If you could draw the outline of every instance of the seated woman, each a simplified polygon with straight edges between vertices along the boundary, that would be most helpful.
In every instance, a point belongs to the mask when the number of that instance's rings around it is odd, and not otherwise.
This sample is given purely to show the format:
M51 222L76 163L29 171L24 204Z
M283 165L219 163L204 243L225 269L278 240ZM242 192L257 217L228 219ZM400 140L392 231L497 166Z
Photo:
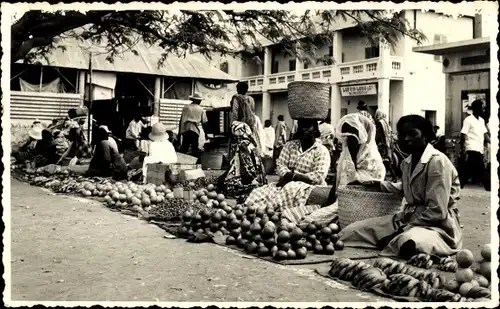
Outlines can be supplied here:
M297 223L300 219L319 208L319 206L306 205L309 195L315 186L326 185L325 179L327 175L330 164L330 154L326 148L318 138L319 134L318 122L315 120L298 119L297 139L286 143L281 153L277 162L277 172L280 177L279 182L270 184L256 189L252 191L245 203L254 205L259 208L268 208L281 209L283 218L293 223Z
M462 236L459 221L459 214L456 204L459 198L460 188L458 173L449 159L442 153L436 150L429 142L435 138L431 123L423 117L415 115L401 117L397 125L399 139L402 145L411 155L402 162L402 182L396 184L388 182L375 182L374 185L380 186L382 190L400 194L405 197L407 203L402 211L398 214L369 219L353 223L342 230L339 236L347 247L358 247L378 249L382 250L381 255L392 256L410 257L418 253L423 253L440 256L446 256L456 253L462 246Z
M121 180L126 179L127 173L127 167L123 159L108 140L108 134L106 130L99 127L96 137L94 154L93 155L89 165L75 165L74 163L70 163L69 169L75 173L80 174L84 174L87 176L112 177L116 180Z
M85 138L82 130L79 126L75 125L69 131L68 138L70 143L68 149L63 153L59 159L56 164L61 164L65 158L76 158L79 160L87 158L91 156L90 150Z
M36 126L32 127L28 133L28 139L17 151L13 151L13 156L16 160L17 164L18 163L32 162L34 155L34 151L38 142L42 139L42 128Z
M375 139L375 135L376 131L374 123L368 118L359 113L353 113L345 116L339 120L336 130L338 139L342 146L342 151L337 165L336 178L327 201L320 204L329 205L316 211L309 216L305 218L304 222L320 221L325 223L334 221L337 216L338 206L336 202L338 186L365 182L374 180L383 181L386 174L386 172L382 158L378 151ZM317 203L311 200L307 203Z
M143 165L143 177L145 183L146 181L147 177L147 164L158 163L170 164L177 163L178 160L177 155L173 146L168 140L168 137L166 133L166 129L162 123L155 123L152 127L151 133L149 134L149 138L151 142L148 148L147 156L144 158Z
M52 134L47 130L42 130L42 140L38 141L34 150L34 157L33 162L36 167L44 166L56 163L58 159L57 151Z
M219 190L228 196L235 197L238 203L244 202L252 190L267 183L264 167L260 156L258 152L257 142L254 138L254 135L249 125L244 122L234 121L232 124L232 135L235 142L233 145L233 156L231 160L229 169L219 178L218 184Z

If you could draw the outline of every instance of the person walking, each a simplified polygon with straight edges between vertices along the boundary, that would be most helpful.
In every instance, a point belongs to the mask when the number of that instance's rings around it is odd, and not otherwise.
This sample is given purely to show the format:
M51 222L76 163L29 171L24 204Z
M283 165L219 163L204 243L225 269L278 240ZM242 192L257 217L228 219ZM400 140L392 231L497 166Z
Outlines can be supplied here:
M182 111L179 127L179 133L182 139L180 152L187 154L190 148L192 156L199 158L199 139L201 132L199 126L200 123L205 133L205 138L208 139L205 132L208 132L206 125L208 121L206 113L204 109L200 105L203 99L203 97L198 93L196 92L188 98L193 102L185 106Z
M461 132L461 156L464 160L464 165L461 169L460 176L460 181L462 189L471 179L473 183L481 183L485 168L484 159L484 153L485 145L490 143L490 138L488 134L488 130L482 117L483 113L483 102L480 100L476 100L469 106L473 113L466 118L465 118Z
M375 121L371 114L368 112L368 108L367 104L363 101L362 100L358 102L358 104L357 108L359 113L368 118L375 124Z
M279 114L278 118L278 122L276 126L275 140L273 157L275 164L279 158L279 157L284 146L287 143L288 139L287 132L288 130L287 125L284 120L284 116Z

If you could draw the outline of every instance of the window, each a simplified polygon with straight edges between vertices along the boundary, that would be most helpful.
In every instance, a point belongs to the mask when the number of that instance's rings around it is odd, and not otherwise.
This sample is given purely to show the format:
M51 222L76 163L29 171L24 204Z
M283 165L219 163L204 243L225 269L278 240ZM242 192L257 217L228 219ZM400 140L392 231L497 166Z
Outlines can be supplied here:
M226 73L229 73L228 62L226 61L220 64L220 70Z
M294 58L293 60L289 60L289 71L295 71L296 69L296 61Z
M370 47L366 47L365 50L365 59L367 59L379 57L379 53L380 51L378 46L372 46Z
M328 49L328 55L329 57L333 57L333 46L329 46Z
M344 63L345 61L345 53L342 52L341 57L341 62Z
M304 62L304 69L308 69L309 67L309 62Z
M434 40L433 44L440 44L447 43L447 39L446 36L439 34L435 34L434 36ZM434 58L435 61L441 62L442 60L442 56L438 55L435 55Z
M273 74L278 73L279 69L279 61L274 61L271 69L271 74Z

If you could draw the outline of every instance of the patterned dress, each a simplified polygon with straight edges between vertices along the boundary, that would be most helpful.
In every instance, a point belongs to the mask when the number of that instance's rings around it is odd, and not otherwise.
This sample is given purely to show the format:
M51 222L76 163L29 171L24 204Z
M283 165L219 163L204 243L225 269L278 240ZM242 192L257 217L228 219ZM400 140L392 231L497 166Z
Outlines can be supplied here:
M283 217L293 223L297 223L305 216L321 207L317 205L306 205L308 199L311 192L315 186L322 186L326 185L325 179L328 173L331 159L328 151L320 140L316 140L313 146L305 151L303 151L299 140L294 140L289 142L285 145L277 162L277 173L281 178L290 172L294 172L304 174L312 180L314 184L309 184L298 181L293 181L288 183L282 187L277 187L275 183L270 184L256 189L252 192L246 201L247 204L252 203L259 208L267 208L280 209Z
M232 132L236 142L232 145L234 154L231 160L229 169L219 178L218 185L220 190L228 196L235 197L238 203L243 203L252 190L267 183L263 164L260 156L257 152L257 147L256 142L253 137L252 131L248 125L244 122L234 121L232 124Z

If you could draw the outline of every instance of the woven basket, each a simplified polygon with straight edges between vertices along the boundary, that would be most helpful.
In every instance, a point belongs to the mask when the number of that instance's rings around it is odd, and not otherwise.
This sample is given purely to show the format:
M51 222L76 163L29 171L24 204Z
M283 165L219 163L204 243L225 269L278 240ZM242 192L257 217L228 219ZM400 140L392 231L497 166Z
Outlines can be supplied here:
M330 106L330 84L311 82L298 81L296 82L292 82L288 84L288 107L290 116L294 119L309 119L322 120L327 117Z
M343 228L355 222L376 217L395 214L401 210L402 198L399 197L391 193L381 192L373 188L369 188L362 186L340 186L337 191L338 195L338 212L340 225Z

